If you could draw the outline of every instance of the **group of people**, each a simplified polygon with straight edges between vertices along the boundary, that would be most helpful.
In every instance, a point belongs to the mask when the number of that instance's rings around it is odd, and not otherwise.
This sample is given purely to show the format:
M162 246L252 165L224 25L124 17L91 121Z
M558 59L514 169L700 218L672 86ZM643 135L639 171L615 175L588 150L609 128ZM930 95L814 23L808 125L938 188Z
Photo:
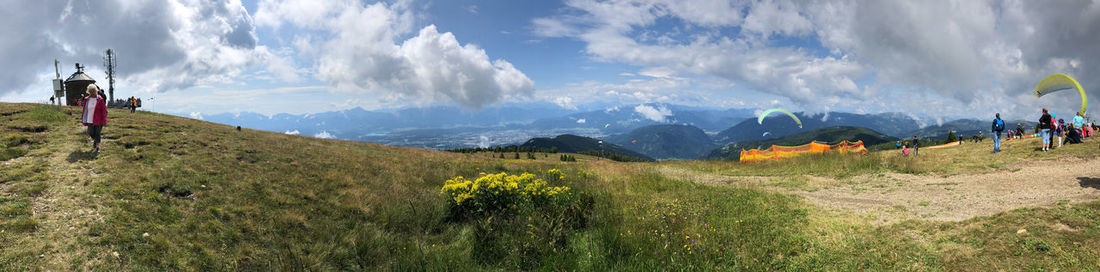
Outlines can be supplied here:
M1047 151L1065 144L1073 144L1082 143L1083 139L1091 136L1098 129L1094 121L1091 125L1085 123L1085 119L1081 113L1076 113L1069 123L1062 119L1056 119L1047 109L1043 107L1037 130L1042 138L1042 151ZM1018 122L1015 129L1009 129L999 113L996 113L991 128L991 134L994 144L992 153L1000 152L1002 136L1007 131L1008 138L1023 138L1024 132L1022 124ZM899 141L895 143L896 147L901 150L902 155L910 155L910 147L914 148L911 155L916 155L919 144L919 139L915 134L912 143ZM976 142L985 137L975 136Z
M916 156L919 150L919 139L917 135L914 135L912 145L910 145L909 141L900 142L900 141L895 144L902 150L902 154L906 156L911 155ZM912 152L911 154L909 147L912 147Z
M130 109L133 114L136 110L137 106L140 102L140 99L134 98L136 97L131 96L126 102L125 107Z
M1091 136L1095 127L1095 123L1091 126L1086 126L1084 118L1080 112L1076 113L1069 123L1062 119L1056 119L1046 108L1042 108L1043 113L1039 120L1039 127L1042 139L1041 151L1048 151L1055 148L1055 141L1058 148L1066 144L1073 144L1082 143L1083 138Z

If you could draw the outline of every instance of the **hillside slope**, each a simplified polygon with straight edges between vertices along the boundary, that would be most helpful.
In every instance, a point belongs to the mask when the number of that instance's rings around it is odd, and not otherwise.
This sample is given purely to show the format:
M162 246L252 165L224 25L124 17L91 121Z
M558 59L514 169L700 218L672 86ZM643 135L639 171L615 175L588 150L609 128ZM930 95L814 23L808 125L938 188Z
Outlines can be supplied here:
M657 159L694 159L717 147L701 128L689 125L653 125L636 129L626 134L612 136L606 138L607 141Z
M773 145L788 146L796 146L805 144L815 141L831 144L834 144L843 140L854 141L863 141L866 146L870 146L883 143L896 141L898 138L892 137L867 128L843 126L837 126L811 130L799 133L784 136L779 138L766 140L749 141L731 144L712 150L702 157L702 159L738 160L741 149L757 149L768 148Z
M883 186L916 186L896 191L925 191L954 185L941 182L942 175L975 172L1014 174L1016 165L1036 159L1063 166L1097 159L1094 145L1073 145L1051 152L1033 151L1034 139L1009 142L1005 156L992 157L963 149L922 152L920 158L902 158L893 153L870 156L810 156L790 161L744 164L715 161L700 162L620 163L578 155L578 162L560 162L555 157L516 160L491 158L493 154L464 154L296 136L233 127L160 114L111 110L101 154L92 153L74 107L0 103L0 271L305 271L575 270L579 271L732 270L962 270L974 268L1090 271L1100 266L1100 203L1089 194L1063 201L1044 194L1030 195L1028 207L956 221L926 221L921 213L895 224L874 226L869 218L815 205L789 192L769 188L822 186L836 200ZM570 188L550 206L524 206L515 213L466 213L440 192L447 180L482 177L480 173L528 173L551 185ZM1051 186L1072 187L1085 193L1096 191L1098 171L1086 170L1058 176L1086 175L1072 180L1050 180ZM936 210L952 197L923 202L876 205L871 214L891 216L882 209ZM896 176L922 179L917 186L895 181ZM994 187L965 184L975 190ZM492 197L474 203L495 203Z
M612 143L592 138L567 134L563 134L552 138L533 138L519 146L524 147L547 149L556 148L557 152L572 153L582 153L590 151L606 152L649 160L653 160L653 158Z

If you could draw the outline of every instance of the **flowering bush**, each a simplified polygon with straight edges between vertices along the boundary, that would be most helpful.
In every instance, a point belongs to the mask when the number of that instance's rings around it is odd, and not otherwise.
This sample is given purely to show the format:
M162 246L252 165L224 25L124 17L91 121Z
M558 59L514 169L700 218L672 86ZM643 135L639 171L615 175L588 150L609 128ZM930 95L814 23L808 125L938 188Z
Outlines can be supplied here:
M526 173L518 175L510 175L505 172L494 174L480 173L480 177L473 180L460 176L447 180L441 190L441 194L448 197L453 207L457 208L461 211L477 214L513 210L521 206L530 204L539 205L550 203L568 198L571 190L564 186L549 186L546 181L536 178L534 174ZM547 173L560 181L563 177L557 169L552 169Z

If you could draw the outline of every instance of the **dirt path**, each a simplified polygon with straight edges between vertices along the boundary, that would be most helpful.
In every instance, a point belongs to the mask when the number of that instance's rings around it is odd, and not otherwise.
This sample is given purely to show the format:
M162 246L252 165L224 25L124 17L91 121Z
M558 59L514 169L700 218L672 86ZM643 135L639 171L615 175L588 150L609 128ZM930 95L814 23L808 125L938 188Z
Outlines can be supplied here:
M35 218L39 221L39 226L34 235L35 242L40 242L45 252L40 255L40 267L49 270L67 270L77 264L89 265L96 262L103 262L110 252L89 252L87 245L81 245L81 241L90 239L89 230L92 225L103 220L102 211L103 207L95 200L100 198L92 192L92 183L104 182L99 174L94 172L92 166L96 159L103 158L106 152L98 154L91 152L91 146L83 128L75 123L71 126L63 126L52 128L57 131L49 132L50 137L44 149L48 152L49 186L42 195L34 199L32 206Z
M874 224L886 224L907 219L921 219L951 221L959 221L978 216L986 216L1022 207L1050 205L1062 202L1077 202L1100 199L1100 160L1087 160L1068 158L1051 161L1026 162L1008 168L1020 170L944 177L901 174L893 173L863 176L842 180L809 176L781 177L738 177L722 176L669 167L660 169L664 174L708 184L757 187L803 196L806 200L816 205L841 212L850 212L864 217Z

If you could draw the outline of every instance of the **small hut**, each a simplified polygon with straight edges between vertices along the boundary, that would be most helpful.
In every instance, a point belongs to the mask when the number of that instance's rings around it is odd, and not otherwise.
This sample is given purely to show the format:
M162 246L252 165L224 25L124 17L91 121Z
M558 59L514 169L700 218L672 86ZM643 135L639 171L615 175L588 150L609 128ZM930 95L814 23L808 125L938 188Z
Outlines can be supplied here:
M65 87L66 105L73 106L77 106L76 100L80 98L86 91L88 85L95 83L96 81L82 71L84 67L78 63L74 66L76 66L77 71L70 76L64 83Z

